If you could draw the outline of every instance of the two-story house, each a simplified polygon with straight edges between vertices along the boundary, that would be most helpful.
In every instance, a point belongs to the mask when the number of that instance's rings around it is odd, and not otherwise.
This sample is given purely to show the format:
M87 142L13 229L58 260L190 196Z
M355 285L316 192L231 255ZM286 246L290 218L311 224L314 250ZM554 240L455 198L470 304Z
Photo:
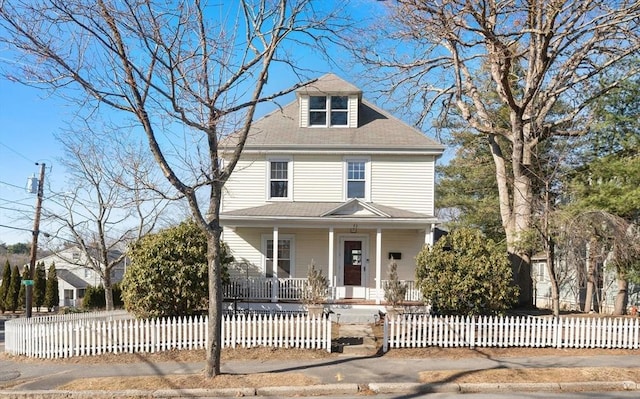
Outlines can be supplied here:
M91 263L85 253L79 248L75 246L70 246L43 258L37 260L38 263L43 262L47 273L51 264L55 264L59 290L59 306L64 307L81 307L85 292L88 286L96 287L104 284L99 273L91 268ZM111 271L111 280L113 284L119 282L123 279L125 268L125 261L114 267ZM108 254L112 259L116 259L123 254L118 251L113 250ZM93 264L101 264L95 257L93 257Z
M221 222L224 227L223 238L237 260L231 271L237 284L243 281L262 282L264 289L252 288L251 299L297 299L281 287L296 287L295 281L304 281L311 263L321 269L330 282L332 301L350 298L379 302L384 298L382 289L390 257L396 259L400 279L415 279L415 257L425 243L432 243L436 218L434 214L434 169L436 161L443 153L443 146L364 99L361 90L333 74L327 74L296 90L296 100L254 122L239 162L226 185L222 205Z

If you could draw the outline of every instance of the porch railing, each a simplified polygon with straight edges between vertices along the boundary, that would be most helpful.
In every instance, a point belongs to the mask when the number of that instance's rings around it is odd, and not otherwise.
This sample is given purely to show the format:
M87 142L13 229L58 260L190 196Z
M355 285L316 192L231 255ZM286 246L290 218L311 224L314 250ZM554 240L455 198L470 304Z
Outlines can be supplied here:
M230 283L223 285L223 295L226 300L246 300L269 301L273 300L298 301L302 300L307 284L307 278L279 278L275 284L273 278L257 277L249 278L234 278ZM406 280L402 280L407 286L405 297L405 302L422 302L422 297L421 292L414 281ZM372 297L365 299L378 299L375 295L379 295L380 299L384 300L384 293L376 294L375 288L367 291ZM330 299L334 299L335 290L329 290ZM388 283L388 280L382 280L382 288ZM277 284L277 295L274 295L274 288Z
M223 294L224 298L229 299L256 300L272 300L272 299L297 301L301 300L305 291L307 283L307 278L281 278L277 279L277 295L274 295L274 279L270 278L239 278L233 280L229 283L224 285L223 290Z

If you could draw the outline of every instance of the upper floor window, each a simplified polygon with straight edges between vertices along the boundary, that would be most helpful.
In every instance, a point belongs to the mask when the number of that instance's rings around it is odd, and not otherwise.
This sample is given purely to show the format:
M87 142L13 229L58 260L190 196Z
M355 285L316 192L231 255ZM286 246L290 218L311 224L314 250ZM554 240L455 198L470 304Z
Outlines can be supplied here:
M290 174L289 169L289 161L285 160L271 160L269 163L269 198L289 198L290 190L289 178Z
M327 127L332 126L348 126L348 96L311 96L309 100L309 126L323 126Z
M347 199L356 198L367 198L367 160L346 160L346 195Z

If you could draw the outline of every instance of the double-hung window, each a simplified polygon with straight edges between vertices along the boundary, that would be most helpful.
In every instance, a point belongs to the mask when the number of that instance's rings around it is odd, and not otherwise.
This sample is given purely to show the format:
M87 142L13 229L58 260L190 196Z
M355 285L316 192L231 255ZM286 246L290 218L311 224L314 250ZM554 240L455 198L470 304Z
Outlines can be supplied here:
M348 126L348 96L311 96L309 99L309 126L316 126L328 127L332 126Z
M309 100L309 107L310 111L309 118L309 122L310 126L327 126L327 96L311 96Z
M284 237L278 239L278 249L277 247L278 261L277 274L278 278L290 278L293 273L293 237ZM273 263L274 251L273 238L263 238L263 245L265 248L265 277L273 277L274 273L274 267Z
M268 195L269 199L286 199L290 198L290 170L289 166L290 162L287 160L270 160L268 164L269 165L268 176Z
M357 198L367 199L367 174L367 160L361 159L355 159L351 160L346 160L346 199Z
M332 96L330 103L331 110L330 125L333 126L348 126L348 96Z

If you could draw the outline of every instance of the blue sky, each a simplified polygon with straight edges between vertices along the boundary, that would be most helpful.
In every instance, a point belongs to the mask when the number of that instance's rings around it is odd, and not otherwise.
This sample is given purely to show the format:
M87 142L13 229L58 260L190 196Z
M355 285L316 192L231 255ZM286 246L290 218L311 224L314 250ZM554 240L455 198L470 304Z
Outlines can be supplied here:
M64 182L64 169L57 163L62 151L53 134L59 132L69 114L68 106L61 100L54 97L46 98L46 92L2 79L0 81L0 224L28 230L32 230L36 196L26 192L27 179L34 174L38 175L40 169L36 162L44 162L46 166L45 187L59 189ZM0 242L9 243L31 241L31 233L0 226Z
M38 175L39 167L36 162L46 164L44 207L53 206L52 201L46 202L48 197L64 191L65 171L58 160L62 155L61 145L55 138L67 125L76 111L73 104L54 96L50 96L46 91L26 86L7 80L0 76L0 242L11 244L18 242L30 242L36 199L35 195L27 193L26 188L27 179L34 174ZM327 72L333 72L347 80L363 88L365 97L367 97L367 90L358 79L357 71L351 69L347 71L332 68L319 56L312 54L305 54L299 57L299 61L318 72L318 76ZM297 82L291 77L271 73L269 83L282 89ZM364 8L371 13L371 5L377 4L368 0L357 0L350 6L354 13L361 13ZM294 99L291 94L287 99L279 101L280 105ZM47 232L47 225L41 225L41 230ZM366 2L367 8L357 7Z

